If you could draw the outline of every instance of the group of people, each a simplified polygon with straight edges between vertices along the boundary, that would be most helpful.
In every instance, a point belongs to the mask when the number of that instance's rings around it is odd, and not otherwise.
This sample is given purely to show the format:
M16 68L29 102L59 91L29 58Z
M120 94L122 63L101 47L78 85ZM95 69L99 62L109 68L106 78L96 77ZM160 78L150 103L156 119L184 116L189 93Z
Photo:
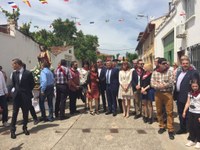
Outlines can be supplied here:
M173 122L173 108L174 100L176 101L180 123L180 129L175 134L183 134L189 131L189 142L185 145L190 146L196 144L196 148L200 148L200 89L199 91L200 80L199 73L193 65L191 65L188 56L182 56L180 60L180 67L175 63L173 69L165 58L155 58L155 66L154 70L152 64L144 64L141 59L133 60L132 64L124 60L119 68L119 66L116 61L108 61L104 63L101 59L98 59L96 63L89 65L89 62L85 61L83 62L83 66L79 69L76 61L71 62L71 67L68 68L65 60L62 60L53 73L49 68L50 64L44 60L41 64L42 69L40 75L40 89L39 104L41 112L41 120L46 121L53 121L55 117L61 120L66 119L70 116L65 114L66 104L66 100L69 95L69 110L71 115L79 113L76 106L76 101L79 97L85 104L85 108L88 108L91 115L99 115L101 108L100 103L102 103L103 112L107 115L111 114L115 117L117 114L117 107L123 113L123 117L127 118L130 116L131 100L133 100L134 110L134 119L143 118L144 123L153 124L153 108L152 104L155 100L157 118L159 125L158 133L162 134L168 129L169 138L173 141L175 133ZM15 89L13 94L13 114L11 124L11 138L16 138L15 132L17 115L20 107L21 107L23 114L23 130L26 135L29 135L27 128L29 109L34 119L34 123L37 124L38 122L37 116L31 103L32 96L32 91L35 85L32 73L24 68L21 59L14 59L12 63L13 69L15 70L12 75L12 84ZM3 124L7 127L7 106L5 98L8 92L6 88L5 79L0 71L0 100L3 111ZM56 96L55 111L53 115L53 105L54 87L56 87ZM47 98L49 109L49 115L47 118L44 103ZM93 100L95 104L93 107Z

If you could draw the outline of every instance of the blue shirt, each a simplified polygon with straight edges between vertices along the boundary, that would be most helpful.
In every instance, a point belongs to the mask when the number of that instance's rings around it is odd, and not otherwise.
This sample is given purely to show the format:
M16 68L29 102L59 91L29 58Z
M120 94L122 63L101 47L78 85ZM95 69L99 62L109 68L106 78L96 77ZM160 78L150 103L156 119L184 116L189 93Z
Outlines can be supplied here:
M47 68L46 68L42 69L42 70L40 74L40 84L41 92L44 92L45 91L47 86L54 85L54 76L52 72Z

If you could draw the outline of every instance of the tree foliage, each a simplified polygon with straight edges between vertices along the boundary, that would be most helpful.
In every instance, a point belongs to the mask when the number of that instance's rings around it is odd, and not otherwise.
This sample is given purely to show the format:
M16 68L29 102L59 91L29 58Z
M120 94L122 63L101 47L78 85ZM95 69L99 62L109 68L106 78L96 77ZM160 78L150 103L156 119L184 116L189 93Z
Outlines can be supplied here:
M63 19L59 18L55 20L54 20L51 25L50 24L52 30L41 29L37 31L32 32L30 31L32 23L31 22L27 23L25 23L20 27L20 31L22 32L33 39L37 42L43 45L48 48L52 47L53 46L59 46L74 45L76 58L82 61L86 60L95 62L97 58L96 53L96 48L98 45L98 38L97 36L89 35L84 35L82 31L77 32L77 29L74 22L69 20L70 19L61 20ZM12 13L7 12L9 11L4 10L1 8L2 11L8 19L13 19L16 23L19 18L20 14L18 9ZM37 26L33 26L35 27L40 28Z
M31 22L27 23L22 24L21 28L20 26L20 31L26 35L29 36L31 36L30 28L31 26Z
M75 50L75 56L82 61L87 60L91 62L95 62L97 58L96 53L96 45L98 45L98 38L97 36L89 35L84 35L82 31L78 31L80 32L77 32L76 36L77 36L74 42Z
M132 60L139 58L137 57L139 56L135 53L131 53L127 52L126 54L126 58L131 64Z
M2 13L6 16L8 20L14 20L17 26L17 22L19 18L20 14L20 9L18 8L15 10L14 8L12 13L11 13L6 10L4 10L4 9L0 7Z

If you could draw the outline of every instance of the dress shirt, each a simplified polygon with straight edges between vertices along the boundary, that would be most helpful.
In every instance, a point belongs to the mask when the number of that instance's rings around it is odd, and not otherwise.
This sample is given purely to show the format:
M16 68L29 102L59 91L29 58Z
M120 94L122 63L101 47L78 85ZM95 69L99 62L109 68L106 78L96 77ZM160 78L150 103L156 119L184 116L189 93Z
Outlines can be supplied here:
M112 70L110 68L108 71L107 69L106 76L106 84L110 84L110 80L111 72Z
M0 70L0 96L2 96L8 93L8 91L6 85L4 76L2 72Z
M47 86L54 85L54 76L50 69L46 68L42 69L42 70L40 74L40 82L41 92L44 92L46 90Z
M180 91L180 87L181 83L187 72L183 72L183 70L178 77L176 85L176 88L178 92Z

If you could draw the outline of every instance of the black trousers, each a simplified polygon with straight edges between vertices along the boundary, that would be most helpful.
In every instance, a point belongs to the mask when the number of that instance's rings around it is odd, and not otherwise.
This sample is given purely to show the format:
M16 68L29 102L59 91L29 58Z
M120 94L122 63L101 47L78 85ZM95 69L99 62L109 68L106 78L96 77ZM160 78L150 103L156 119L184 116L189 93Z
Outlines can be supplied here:
M56 87L56 96L55 111L55 116L58 117L58 116L63 117L65 116L66 100L68 95L68 86L65 84L57 84Z
M37 120L38 119L34 108L32 105L30 108L31 117L32 116L34 120Z
M186 103L184 103L177 101L178 112L180 124L180 129L185 130L187 130L188 126L188 112L187 110L186 117L184 118L182 117L183 111Z
M5 95L1 96L0 97L0 105L3 110L2 115L2 123L9 121L8 120L8 111L7 98L6 99Z
M106 111L106 104L105 91L104 89L100 88L100 94L102 98L102 102L104 111ZM100 105L100 101L99 99L99 103Z
M18 102L14 102L13 105L13 110L11 124L11 132L15 132L16 130L16 123L19 110L20 107L22 109L23 119L23 130L26 129L27 129L28 120L28 116L29 110L30 108L21 103L20 100L23 98L19 95L17 95L16 100Z
M194 141L200 142L200 123L198 119L200 118L200 114L197 114L189 112L188 115L189 116L188 120L188 124L189 136L191 140L191 141L196 142Z
M69 94L70 104L70 113L72 114L76 112L76 99L77 99L79 95L79 91L73 91L69 90Z

